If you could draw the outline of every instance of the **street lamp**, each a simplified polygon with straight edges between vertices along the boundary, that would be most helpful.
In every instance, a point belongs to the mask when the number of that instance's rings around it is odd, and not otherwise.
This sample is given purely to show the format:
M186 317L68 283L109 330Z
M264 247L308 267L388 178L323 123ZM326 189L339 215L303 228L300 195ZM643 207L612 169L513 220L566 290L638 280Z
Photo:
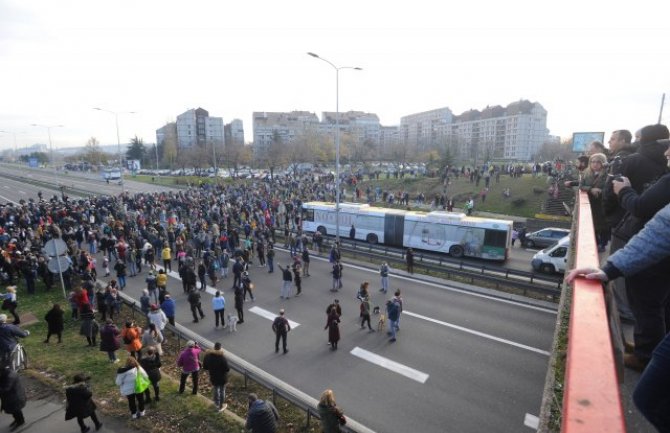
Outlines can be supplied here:
M118 152L118 156L120 171L120 184L123 185L123 170L121 153L121 149L119 129L119 125L118 118L119 114L135 114L135 111L117 112L97 107L93 107L94 110L106 112L115 115L115 121L117 137Z
M31 126L38 127L42 127L47 129L50 151L50 158L52 166L55 168L53 152L53 149L51 137L51 128L62 127L64 127L64 125L47 125L35 124L31 124Z
M342 69L350 69L360 71L363 69L359 67L343 66L339 67L328 60L312 52L308 52L307 54L312 57L319 59L325 62L335 69L336 75L336 124L335 135L336 157L336 182L335 180L336 188L336 241L339 245L340 235L340 221L339 217L340 205L340 142L339 119L339 71Z

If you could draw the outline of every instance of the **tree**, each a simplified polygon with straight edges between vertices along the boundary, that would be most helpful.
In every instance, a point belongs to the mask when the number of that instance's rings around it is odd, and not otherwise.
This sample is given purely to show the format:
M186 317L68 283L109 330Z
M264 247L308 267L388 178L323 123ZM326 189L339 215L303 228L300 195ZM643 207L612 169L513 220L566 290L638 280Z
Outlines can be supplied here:
M32 152L31 154L27 155L22 155L18 158L22 161L27 163L31 158L36 158L38 162L38 164L42 165L43 164L47 164L49 161L49 156L47 153L43 152Z
M84 148L84 150L76 155L77 160L87 162L91 165L96 166L102 165L106 165L108 160L108 154L102 151L99 145L99 141L95 137L91 137L87 142Z
M137 160L144 161L146 157L146 150L143 143L143 139L136 137L132 138L126 152L126 160Z

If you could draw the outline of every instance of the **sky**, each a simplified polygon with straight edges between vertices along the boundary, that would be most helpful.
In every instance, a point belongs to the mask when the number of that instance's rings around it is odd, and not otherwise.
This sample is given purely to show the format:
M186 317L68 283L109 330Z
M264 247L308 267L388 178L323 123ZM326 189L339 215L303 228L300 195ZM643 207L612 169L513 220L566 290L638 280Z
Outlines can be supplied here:
M93 136L103 145L117 144L115 114L93 110L94 106L117 113L122 144L137 136L147 143L155 143L155 130L188 109L201 107L228 123L235 118L243 120L246 141L252 141L252 112L304 110L318 114L336 109L336 75L331 65L307 55L311 51L339 66L361 67L362 71L343 69L339 75L339 111L357 110L377 114L383 126L398 125L402 116L448 106L455 114L525 99L542 104L547 111L550 134L569 138L576 131L605 131L606 139L615 128L635 130L658 121L663 92L670 102L670 1L517 1L483 0L466 2L345 0L334 2L256 0L252 2L203 0L178 1L133 0L0 0L0 131L0 150L48 142L46 126L50 126L53 147L83 146ZM662 123L670 124L670 108L665 108Z

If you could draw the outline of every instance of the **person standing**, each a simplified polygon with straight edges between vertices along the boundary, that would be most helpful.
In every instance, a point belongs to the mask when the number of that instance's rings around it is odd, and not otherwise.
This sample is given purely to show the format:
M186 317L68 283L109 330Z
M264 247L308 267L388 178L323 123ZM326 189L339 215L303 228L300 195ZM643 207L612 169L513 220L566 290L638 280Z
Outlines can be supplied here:
M346 424L346 419L341 409L337 407L334 394L331 389L326 389L321 395L321 397L317 407L319 414L320 422L323 433L338 433L341 431L340 426Z
M0 372L0 398L1 404L0 409L6 413L13 416L14 420L10 425L10 431L14 431L19 427L25 424L25 419L22 410L26 404L26 392L20 376L8 366L4 366Z
M172 272L171 261L172 257L171 256L172 251L167 241L164 245L164 247L161 252L161 257L163 261L163 265L166 271L171 272Z
M170 294L166 292L164 301L161 304L161 309L165 314L167 318L169 323L173 326L175 326L175 321L176 305Z
M198 314L199 314L201 320L205 318L202 308L201 301L201 296L199 292L195 290L191 290L188 295L188 300L193 317L193 323L199 323Z
M161 354L157 347L152 346L148 346L146 351L140 359L140 365L147 373L150 382L154 391L154 402L160 402L160 392L159 383L161 379L161 373L160 368L162 365L160 358ZM144 403L151 403L151 397L149 388L148 386L144 393Z
M155 277L153 271L149 271L149 273L145 281L147 284L147 289L150 296L154 298L154 302L158 302L158 297L157 282L156 275Z
M328 315L326 324L324 329L328 329L328 340L331 346L331 350L336 350L340 337L339 326L340 320L340 316L337 314L336 309L332 309Z
M388 333L391 337L390 342L395 342L396 340L397 325L397 321L399 317L399 305L391 300L387 300L386 305L387 318L389 325L389 331Z
M96 414L96 406L92 398L92 392L88 383L90 377L84 374L81 373L74 375L72 385L68 386L65 391L66 397L66 406L65 419L69 420L75 417L82 433L86 433L90 431L90 427L85 424L84 419L90 417L94 423L96 431L100 429L103 424L99 420Z
M302 291L301 266L296 262L293 266L293 277L295 286L297 291L295 296L300 296Z
M399 325L403 310L403 299L401 295L400 289L397 289L394 294L394 299L393 297L392 301L397 304L399 308L398 317L396 325L396 330L399 331Z
M150 304L150 311L147 317L149 323L154 325L158 331L162 333L167 323L169 323L166 315L160 307L156 304Z
M139 353L142 347L141 340L141 332L139 327L131 320L125 321L125 325L121 333L122 338L130 357L135 358L139 358Z
M106 322L100 330L100 351L107 352L110 363L118 363L119 361L116 356L116 352L120 347L119 336L120 332L112 319L106 319Z
M150 323L144 331L142 335L142 347L145 348L151 347L160 357L163 353L162 348L162 343L164 342L164 338L161 332L154 323Z
M343 265L338 260L333 264L331 273L332 275L332 285L331 292L335 292L339 290L342 286L342 277Z
M20 319L16 311L18 306L16 290L16 286L7 286L5 295L0 295L4 297L2 304L2 309L10 312L14 318L13 325L20 325Z
M80 335L85 336L87 340L87 345L91 347L95 347L97 345L96 340L97 335L99 331L99 326L95 318L94 313L90 304L86 303L81 306L79 315L81 320L80 329L79 331Z
M47 331L47 336L43 343L49 343L50 337L55 334L58 338L58 343L62 343L62 332L64 328L64 313L59 304L55 303L45 316L45 320L47 323L48 328Z
M276 433L278 430L278 423L280 419L279 414L275 406L269 401L260 400L255 393L250 393L248 397L249 405L245 428L253 433Z
M195 395L198 393L198 385L200 365L199 357L201 350L197 343L193 340L187 341L187 346L180 354L176 362L177 366L181 368L179 392L181 395L184 392L187 378L191 375L192 383L192 394Z
M371 326L371 317L370 313L371 309L370 300L369 296L366 296L361 299L360 309L361 325L361 329L365 328L366 321L368 326L369 331L374 331Z
M243 302L244 304L245 291L240 287L236 287L234 294L234 305L237 312L238 318L238 323L244 323Z
M213 389L213 400L218 412L222 412L228 407L225 402L226 392L226 387L228 380L228 373L230 369L220 342L216 342L213 349L206 351L203 361L203 369L209 372L210 382Z
M126 287L126 278L127 272L125 263L122 259L118 259L114 265L114 269L116 272L117 281L119 285L119 289L122 290Z
M305 277L309 277L310 254L306 244L305 245L302 252L302 256L303 270L302 275Z
M407 268L407 272L411 274L413 274L414 268L414 252L412 248L408 248L408 249L405 256Z
M214 297L212 299L212 307L214 312L215 318L215 328L219 327L220 322L224 329L226 328L225 317L225 299L222 295L220 291L217 290Z
M285 268L280 265L278 266L282 272L282 287L280 293L280 299L286 299L290 298L291 291L293 279L290 267L288 264Z
M115 382L119 387L121 395L125 396L128 400L128 404L132 419L137 419L145 415L144 402L143 394L144 390L143 389L141 394L136 392L136 386L137 376L140 374L147 375L135 358L131 356L127 358L124 366L118 369Z
M162 268L158 273L156 277L156 284L159 291L159 301L161 293L165 293L167 289L168 276Z
M274 271L274 263L275 251L274 251L272 243L268 243L268 250L266 254L267 259L268 273L273 273Z
M386 261L385 261L381 263L380 270L379 269L380 274L381 286L380 292L386 293L388 291L389 283L389 267Z
M276 335L275 346L275 353L279 353L279 343L280 339L282 340L283 352L285 355L288 351L287 346L287 335L291 328L289 321L285 317L285 310L280 308L279 315L274 320L272 325L272 329Z

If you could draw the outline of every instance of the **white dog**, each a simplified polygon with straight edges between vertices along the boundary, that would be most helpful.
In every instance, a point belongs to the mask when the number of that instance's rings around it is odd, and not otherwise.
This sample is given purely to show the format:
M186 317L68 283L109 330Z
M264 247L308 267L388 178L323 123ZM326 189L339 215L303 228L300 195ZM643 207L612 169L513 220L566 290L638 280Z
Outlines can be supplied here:
M228 323L229 333L236 332L237 330L238 317L234 315L230 314L227 315Z

